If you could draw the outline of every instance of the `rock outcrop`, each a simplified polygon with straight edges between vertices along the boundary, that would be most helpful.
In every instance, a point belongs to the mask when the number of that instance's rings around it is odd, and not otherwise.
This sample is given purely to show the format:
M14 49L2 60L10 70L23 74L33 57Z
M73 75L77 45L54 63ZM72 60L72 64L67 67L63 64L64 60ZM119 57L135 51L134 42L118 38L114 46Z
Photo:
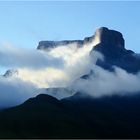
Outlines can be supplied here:
M14 75L14 77L18 75L18 70L10 69L11 70L7 70L3 76L6 78L13 77Z
M53 48L55 48L59 46L64 46L75 43L79 46L77 47L81 47L83 45L83 41L81 40L75 40L67 41L69 40L66 40L62 41L40 41L38 46L37 49L42 50L48 51Z
M62 46L66 46L74 44L77 45L78 48L83 47L83 45L85 45L87 43L92 43L93 42L95 38L94 39L94 34L93 36L84 38L83 40L69 40L55 41L40 41L37 47L38 50L43 50L48 51L54 48Z
M123 36L120 32L113 30L109 30L109 29L105 27L100 27L102 28L97 29L95 33L95 37L98 37L100 41L100 43L106 45L106 47L110 47L112 46L117 47L124 48L125 44L125 42Z
M134 73L138 73L136 72L140 71L140 59L137 57L135 57L135 53L133 51L125 49L125 42L123 36L120 32L112 30L107 29L109 28L103 27L101 28L99 28L95 33L95 37L99 39L101 41L95 46L94 46L91 52L96 51L100 52L104 57L104 61L100 60L98 60L96 64L104 68L109 70L113 70L113 66L116 66L121 68L127 71L127 72Z
M140 71L140 57L136 57L136 53L130 50L127 50L125 47L125 41L122 34L120 32L113 30L111 30L105 27L100 27L102 28L97 29L94 36L93 34L91 37L87 37L82 40L73 40L55 41L40 41L38 46L37 49L48 51L52 49L60 46L64 46L69 47L70 44L76 44L78 48L79 47L83 47L86 44L92 43L90 44L93 45L93 48L90 53L94 52L92 51L97 51L104 55L104 61L100 60L97 60L97 65L100 66L105 69L113 71L113 66L116 66L121 68L131 73L136 73Z

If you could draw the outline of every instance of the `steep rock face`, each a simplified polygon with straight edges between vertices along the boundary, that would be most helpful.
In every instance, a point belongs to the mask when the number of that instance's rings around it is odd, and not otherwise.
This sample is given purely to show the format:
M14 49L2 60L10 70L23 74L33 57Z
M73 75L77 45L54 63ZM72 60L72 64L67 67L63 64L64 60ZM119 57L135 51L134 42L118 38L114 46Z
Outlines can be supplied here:
M136 72L140 71L140 59L137 57L135 57L135 53L133 51L125 49L125 42L123 37L121 33L117 31L111 30L107 29L109 28L102 27L97 30L95 34L95 37L99 38L100 42L100 43L93 47L92 52L91 50L91 54L93 51L97 51L104 55L104 61L98 60L96 64L104 68L109 70L113 70L113 66L116 66L121 68L127 71L127 72L134 73L138 73Z
M105 27L100 27L102 28L97 29L95 33L95 37L98 37L100 41L101 44L106 45L106 47L112 47L110 46L119 47L122 48L120 47L124 48L125 42L123 36L120 32L113 30L109 30L109 29Z
M136 57L136 53L130 50L127 50L125 47L125 41L122 34L120 32L113 30L111 30L105 27L100 27L102 28L97 29L94 36L93 34L91 37L87 37L82 40L73 40L55 41L40 41L38 46L37 49L48 51L52 49L60 46L64 46L69 47L69 45L76 44L78 48L79 47L83 47L86 43L87 44L91 43L91 46L93 43L93 48L91 52L96 51L100 52L104 57L104 61L100 60L97 60L97 65L100 66L105 69L113 71L113 66L116 66L121 68L125 70L130 73L136 73L140 71L140 57ZM95 43L96 42L98 43Z
M121 33L117 31L111 30L107 29L109 28L101 27L103 28L99 28L95 33L95 37L99 39L99 41L100 39L99 44L98 44L92 49L100 52L104 55L104 56L108 58L108 57L112 58L116 58L121 57L121 56L129 53L130 55L129 51L126 50L124 45L125 43L125 42Z

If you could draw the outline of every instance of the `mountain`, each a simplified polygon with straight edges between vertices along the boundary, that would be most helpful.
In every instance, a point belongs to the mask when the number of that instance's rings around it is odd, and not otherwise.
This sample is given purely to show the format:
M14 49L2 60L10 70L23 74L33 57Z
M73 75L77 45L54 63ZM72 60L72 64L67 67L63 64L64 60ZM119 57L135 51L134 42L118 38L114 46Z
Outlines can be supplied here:
M64 88L60 87L62 88L59 87L57 88L45 88L41 89L42 92L48 94L46 95L50 95L54 97L57 97L57 99L61 99L64 98L69 97L75 94L75 91L67 87Z
M55 98L48 95L42 94L34 98L32 98L26 101L26 102L19 106L5 110L0 112L0 124L1 122L0 129L0 138L68 138L77 137L77 131L79 136L80 134L79 130L78 132L79 126L83 128L83 133L84 131L84 126L81 125L81 119L77 117L74 113L66 109L65 105L60 101ZM71 136L71 132L73 133Z
M79 92L71 90L67 87L65 88L54 88L42 89L42 94L35 97L29 99L22 104L18 106L0 111L0 138L96 138L140 138L140 132L139 134L140 126L140 92L134 92L130 94L124 93L123 94L117 93L104 96L94 97L89 95L83 91ZM77 44L77 47L82 47L86 44L91 43L93 47L89 54L92 58L94 54L93 52L96 51L100 53L104 56L104 60L98 59L96 65L108 71L114 72L114 65L121 68L132 74L137 74L140 70L140 59L139 55L132 51L125 48L125 41L122 34L119 31L111 30L105 27L102 27L96 30L95 35L86 38L82 40L66 41L41 41L37 49L40 49L44 51L48 51L56 47L64 46L69 47L70 44ZM89 80L91 75L94 76L94 69L91 69L89 74L85 74L79 78ZM9 71L4 75L6 76L13 75L13 72ZM75 80L72 84L76 84ZM57 95L58 99L55 98Z
M95 31L95 34L90 37L86 37L82 40L73 40L55 41L40 41L38 46L37 49L39 50L48 51L52 49L57 47L64 46L69 47L70 44L77 44L77 47L82 47L85 45L90 44L94 47L93 48L90 53L91 57L94 51L96 51L100 52L104 57L104 61L99 59L97 60L96 64L101 67L107 70L112 71L114 70L114 66L120 67L130 73L137 73L140 69L140 56L131 50L127 50L125 47L125 41L123 37L122 33L119 32L114 30L111 30L106 27L101 27Z
M55 41L40 41L37 47L38 50L41 50L48 51L57 47L63 46L67 46L71 45L76 44L78 48L82 47L86 44L94 42L95 38L94 34L93 36L89 37L86 37L82 40L69 40Z
M116 66L121 68L125 70L130 73L138 73L136 72L140 71L140 58L138 57L136 57L136 53L133 52L133 51L125 49L125 41L122 34L120 32L112 30L107 29L109 28L103 27L101 28L100 28L96 31L95 36L99 36L98 37L100 41L101 42L92 48L91 55L93 51L97 51L104 55L104 61L100 60L97 60L96 64L100 66L105 69L109 70L113 70L113 66Z
M5 78L12 77L14 77L18 75L18 70L10 69L6 71L3 75Z
M0 112L0 138L140 138L140 132L139 134L140 124L139 118L140 116L140 95L130 96L107 96L100 98L95 98L88 96L89 97L84 97L80 95L82 93L78 93L70 97L60 100L45 94L41 94L34 98L31 98L21 105L16 107L5 110Z

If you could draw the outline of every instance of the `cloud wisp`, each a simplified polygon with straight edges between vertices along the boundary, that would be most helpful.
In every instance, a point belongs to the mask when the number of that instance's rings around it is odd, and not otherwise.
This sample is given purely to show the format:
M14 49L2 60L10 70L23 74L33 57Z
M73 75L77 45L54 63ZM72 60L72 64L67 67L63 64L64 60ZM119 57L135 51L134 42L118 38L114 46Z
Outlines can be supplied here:
M14 47L10 45L5 45L1 47L0 48L0 66L5 67L23 68L34 69L41 69L45 67L55 67L60 68L58 67L63 67L63 61L60 57L59 59L49 55L42 51L30 50L27 49Z
M85 93L94 97L100 97L106 95L131 95L135 93L140 92L140 72L136 74L127 73L126 71L120 68L116 67L115 66L115 71L113 72L108 71L96 65L93 68L93 74L91 75L89 79L83 79L81 78L77 80L76 81L75 83L71 85L73 89L80 92Z

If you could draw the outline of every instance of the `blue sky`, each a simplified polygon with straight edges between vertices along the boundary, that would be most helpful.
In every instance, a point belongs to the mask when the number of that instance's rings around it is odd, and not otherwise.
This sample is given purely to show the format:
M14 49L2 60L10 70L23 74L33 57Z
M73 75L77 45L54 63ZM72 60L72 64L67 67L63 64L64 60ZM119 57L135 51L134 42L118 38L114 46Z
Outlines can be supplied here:
M6 43L14 45L18 47L23 47L36 49L37 45L40 40L53 40L76 39L83 39L84 37L93 35L97 27L105 26L109 28L117 30L123 33L124 37L126 41L126 48L131 49L137 52L140 52L140 2L132 2L134 1L124 2L120 1L116 2L111 1L107 2L85 1L55 1L51 2L47 1L22 1L24 2L16 1L9 1L5 2L0 2L0 44Z

